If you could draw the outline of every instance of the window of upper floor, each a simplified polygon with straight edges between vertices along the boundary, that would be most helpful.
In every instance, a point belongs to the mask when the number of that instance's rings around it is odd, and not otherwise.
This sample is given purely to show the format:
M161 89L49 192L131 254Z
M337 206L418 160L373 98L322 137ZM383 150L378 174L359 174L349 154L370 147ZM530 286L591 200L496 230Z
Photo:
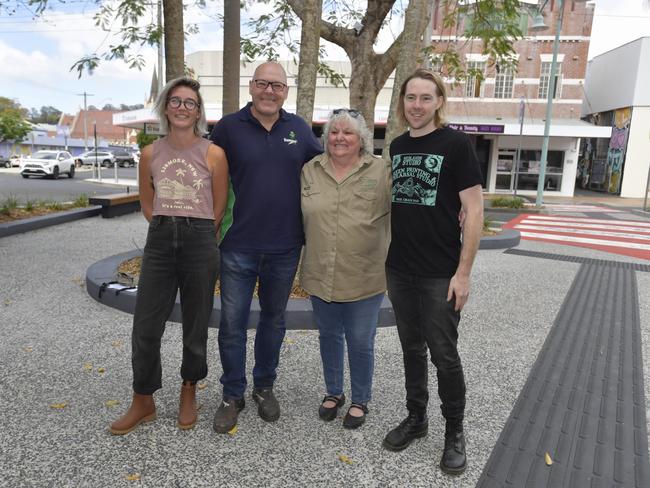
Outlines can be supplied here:
M513 97L514 79L514 69L511 67L505 67L500 69L498 73L496 74L494 98L504 99Z
M484 84L486 63L485 61L471 60L467 60L467 74L465 88L465 97L470 98L478 98L482 96Z
M542 61L541 65L539 86L538 93L538 98L544 99L548 97L551 76L551 66L552 62ZM562 67L562 62L556 62L555 83L553 98L557 99L561 97Z

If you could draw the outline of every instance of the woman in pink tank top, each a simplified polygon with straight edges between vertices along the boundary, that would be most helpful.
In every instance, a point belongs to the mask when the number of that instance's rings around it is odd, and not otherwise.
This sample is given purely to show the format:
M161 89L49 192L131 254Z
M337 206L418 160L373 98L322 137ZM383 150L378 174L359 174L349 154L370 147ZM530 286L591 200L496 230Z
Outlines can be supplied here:
M162 387L161 342L166 322L174 306L176 295L180 291L182 313L183 343L180 402L177 424L180 429L191 429L197 421L197 410L195 398L196 382L207 376L207 328L212 309L219 262L218 249L218 230L225 210L228 188L228 167L224 150L202 137L207 127L204 106L198 81L188 78L179 78L169 82L158 97L155 107L165 137L142 149L139 169L140 185L139 193L142 211L149 224L137 294L132 337L133 396L131 405L125 414L110 425L110 432L117 435L126 434L142 423L156 420L156 410L152 393Z

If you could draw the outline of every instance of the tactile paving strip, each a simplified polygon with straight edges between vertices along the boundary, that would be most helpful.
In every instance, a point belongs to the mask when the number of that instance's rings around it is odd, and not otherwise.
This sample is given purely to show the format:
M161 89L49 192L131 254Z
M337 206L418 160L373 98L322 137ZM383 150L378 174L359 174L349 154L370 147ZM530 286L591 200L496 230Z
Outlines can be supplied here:
M604 260L574 256L525 250L511 248L504 251L505 254L509 254L561 261L614 267L644 272L650 272L650 265L641 264L639 263L615 261L611 260Z
M650 482L638 297L636 274L630 268L582 264L533 367L478 482L477 487L574 487L650 487ZM546 463L546 452L552 461L550 465Z

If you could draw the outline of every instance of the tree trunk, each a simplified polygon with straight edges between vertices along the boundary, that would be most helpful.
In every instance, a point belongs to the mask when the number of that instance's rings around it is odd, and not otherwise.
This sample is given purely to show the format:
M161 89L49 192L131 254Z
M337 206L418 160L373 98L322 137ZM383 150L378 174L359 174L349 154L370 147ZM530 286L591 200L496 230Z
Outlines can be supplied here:
M387 78L377 79L378 74L376 67L378 60L372 46L372 40L361 41L355 45L355 53L350 56L351 64L351 74L349 86L350 96L350 108L358 110L362 113L369 129L373 133L375 117L374 118L376 100L380 89L376 88L383 86Z
M224 5L224 30L223 67L222 116L235 112L239 110L240 66L240 0L225 0Z
M184 66L184 37L183 14L183 5L182 0L163 0L164 30L164 38L165 60L166 67L165 72L165 82L185 75Z
M396 114L400 89L403 82L417 67L417 55L422 47L422 36L430 19L431 13L428 7L429 2L425 0L410 0L405 15L404 35L401 41L396 68L390 106L382 155L387 159L389 155L389 147L392 140L404 130L405 126ZM429 46L430 40L425 38L424 44Z
M305 0L303 3L304 15L302 18L301 37L299 57L299 63L297 97L297 114L303 118L310 126L312 125L314 104L319 58L320 25L322 10L322 0Z

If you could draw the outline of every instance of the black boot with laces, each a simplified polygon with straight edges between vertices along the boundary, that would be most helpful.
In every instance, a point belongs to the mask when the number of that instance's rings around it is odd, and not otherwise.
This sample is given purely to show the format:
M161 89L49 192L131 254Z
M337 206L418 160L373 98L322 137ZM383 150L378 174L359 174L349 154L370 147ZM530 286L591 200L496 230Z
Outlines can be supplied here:
M462 422L447 422L446 427L444 449L440 464L442 471L448 474L457 475L464 472L467 464L465 448L465 439L463 429Z
M383 442L383 446L387 449L393 451L401 451L410 445L413 440L426 436L428 432L428 419L426 413L421 413L409 412L408 417L403 420L399 425L388 433Z

